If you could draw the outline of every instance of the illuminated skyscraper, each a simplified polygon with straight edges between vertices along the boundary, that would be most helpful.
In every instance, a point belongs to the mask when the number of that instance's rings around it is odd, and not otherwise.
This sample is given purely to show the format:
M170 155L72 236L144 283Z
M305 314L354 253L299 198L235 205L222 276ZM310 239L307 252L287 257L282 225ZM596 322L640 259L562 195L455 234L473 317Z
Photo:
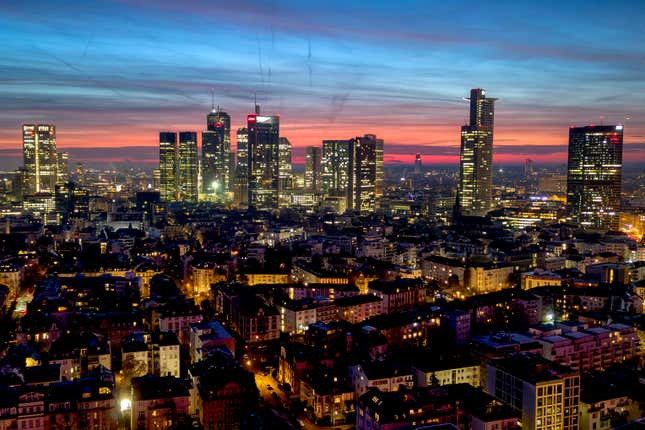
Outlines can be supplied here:
M352 166L350 179L348 207L363 213L373 212L375 210L376 198L377 158L378 139L373 135L365 135L362 137L358 137L352 140L353 148Z
M596 228L617 230L619 225L619 216L622 174L623 125L603 125L599 126L572 127L569 131L567 190L567 202L572 218L582 226L588 228Z
M316 146L310 146L306 148L305 178L304 176L305 184L305 188L309 191L316 193L320 192L322 187L321 172L321 148Z
M22 126L23 140L23 160L25 172L23 188L24 195L31 195L39 193L49 193L54 194L56 185L58 178L58 155L56 151L56 133L55 126L51 124L25 124Z
M459 213L466 215L483 216L491 209L492 201L492 164L494 117L494 102L498 99L486 98L484 89L472 89L470 97L470 124L462 126L461 131L460 176L460 181L458 193Z
M235 203L238 205L248 204L248 128L239 128L236 133L237 149L236 153L237 163L235 171L234 186Z
M415 155L415 160L414 171L415 175L417 175L421 174L422 166L422 160L420 152Z
M218 109L214 109L207 115L207 131L202 133L202 193L209 195L216 195L221 196L230 189L231 183L230 161L231 157L230 142L230 116L225 112Z
M379 148L382 148L382 140L378 139L373 135L367 135L348 140L323 140L322 157L322 191L325 196L340 197L346 197L347 208L364 213L375 211L376 202L377 160Z
M273 209L278 207L279 183L279 116L261 116L259 110L259 106L256 105L256 113L247 116L248 136L248 167L249 171L248 182L249 206L259 209Z
M162 201L176 201L178 192L178 183L177 176L178 172L177 145L177 134L174 132L160 132L159 140L160 144L159 148L160 152L160 163L159 168L160 176L159 180L160 184L159 190Z
M346 197L349 188L351 164L353 160L352 151L353 145L351 140L324 140L322 148L322 191L324 195L337 197L342 196Z
M289 140L284 137L280 137L279 140L279 206L288 206L290 202L289 201L290 195L285 191L293 188L292 161L292 146Z
M375 196L377 199L383 196L384 190L384 181L385 177L384 170L384 143L383 139L376 139L376 136L372 135L366 135L366 137L369 136L375 140Z
M188 202L197 202L198 196L198 161L197 132L179 132L179 138L178 161L178 179L180 200Z

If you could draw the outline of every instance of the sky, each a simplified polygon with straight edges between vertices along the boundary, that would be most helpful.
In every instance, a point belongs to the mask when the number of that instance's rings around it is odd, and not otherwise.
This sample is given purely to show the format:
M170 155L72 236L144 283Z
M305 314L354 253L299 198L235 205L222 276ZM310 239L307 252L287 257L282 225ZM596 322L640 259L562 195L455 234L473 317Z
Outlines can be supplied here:
M291 139L298 162L306 145L320 145L322 139L344 139L371 132L385 140L386 162L410 162L417 151L424 155L424 163L458 163L460 127L468 116L467 96L470 88L485 88L489 96L496 97L495 163L520 163L527 158L546 163L565 163L569 126L596 123L625 123L625 158L631 162L645 162L645 33L640 29L645 19L645 5L638 1L446 1L378 0L274 1L165 0L91 1L24 0L0 4L0 158L20 157L22 123L47 122L56 124L59 149L101 158L156 163L154 150L161 130L203 130L213 91L215 102L231 115L233 129L244 125L246 114L253 110L254 93L265 114L280 114L281 135Z

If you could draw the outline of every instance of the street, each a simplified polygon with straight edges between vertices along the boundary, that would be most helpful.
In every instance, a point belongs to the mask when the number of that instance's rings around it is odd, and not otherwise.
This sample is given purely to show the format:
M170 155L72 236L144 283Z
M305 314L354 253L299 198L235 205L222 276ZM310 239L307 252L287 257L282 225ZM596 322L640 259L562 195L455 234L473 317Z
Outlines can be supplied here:
M267 404L273 408L276 415L286 418L288 416L285 412L289 407L290 403L285 393L279 389L277 381L269 374L265 375L262 373L255 373L255 381L261 396ZM348 430L354 427L350 424L331 426L323 426L312 423L306 418L303 411L293 411L302 428L308 430ZM276 399L273 393L277 395L279 399Z

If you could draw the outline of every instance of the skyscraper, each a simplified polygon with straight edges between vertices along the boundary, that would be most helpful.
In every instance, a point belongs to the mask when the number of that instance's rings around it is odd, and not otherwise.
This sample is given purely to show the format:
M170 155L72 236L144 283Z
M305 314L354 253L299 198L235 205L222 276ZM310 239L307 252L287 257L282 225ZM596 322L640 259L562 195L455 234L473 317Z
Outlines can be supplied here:
M458 196L459 212L465 215L483 216L491 209L492 201L492 162L494 118L494 103L497 99L487 98L483 89L472 89L470 95L470 124L461 127L460 178Z
M322 187L321 174L321 147L310 146L306 148L305 178L304 176L305 184L305 188L309 191L316 193L320 192Z
M415 156L414 174L417 175L421 174L422 166L422 158L420 153L417 153Z
M351 164L353 161L352 151L353 145L351 140L324 140L322 147L322 191L325 196L347 196L349 185Z
M220 197L230 189L231 183L230 160L231 156L230 145L230 116L225 112L218 109L213 109L207 116L207 131L202 132L202 190L203 194L218 196Z
M369 136L375 140L375 196L377 199L383 196L384 190L384 181L385 177L384 170L384 143L383 139L376 139L376 136L372 135L365 135Z
M379 148L382 148L382 140L377 138L373 135L369 134L349 140L323 140L322 157L322 191L325 196L346 197L347 208L365 213L374 211L376 205L377 159Z
M259 106L256 105L256 113L247 115L248 139L248 167L249 171L248 182L249 205L258 209L273 209L278 207L279 183L279 116L261 116L259 110Z
M279 156L280 160L278 170L279 170L278 175L280 179L280 183L278 184L280 199L280 206L286 206L289 204L288 199L288 195L285 191L293 188L293 178L291 170L292 166L291 161L291 142L285 137L281 137L280 140Z
M599 126L572 127L569 131L567 190L567 203L573 219L585 228L601 228L618 229L622 173L623 125L601 125Z
M160 157L160 164L159 168L160 174L160 195L163 201L176 201L178 189L177 188L178 184L177 177L178 171L177 160L177 134L174 132L160 132L159 143Z
M234 188L234 197L236 205L248 204L248 128L239 128L236 134L237 148L236 153L237 162L235 171Z
M25 174L23 188L24 194L29 195L40 193L49 193L54 194L56 185L58 178L58 155L56 151L56 130L54 125L50 124L25 124L22 126L23 140L23 159Z
M197 202L198 198L198 161L197 132L179 132L179 138L178 161L178 179L180 200L190 202Z
M377 168L377 157L378 139L373 135L365 135L362 137L357 137L352 140L353 148L353 159L350 179L348 207L363 213L373 212L375 210L376 198Z

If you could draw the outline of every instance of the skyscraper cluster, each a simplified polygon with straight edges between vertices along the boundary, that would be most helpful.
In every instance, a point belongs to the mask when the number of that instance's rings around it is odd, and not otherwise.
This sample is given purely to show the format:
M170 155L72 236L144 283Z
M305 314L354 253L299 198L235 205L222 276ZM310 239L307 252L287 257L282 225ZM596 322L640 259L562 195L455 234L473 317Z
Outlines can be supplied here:
M200 194L221 200L225 194L229 192L231 182L232 160L232 154L230 148L230 115L213 106L212 110L207 116L207 129L202 132L202 149L201 164L199 158L197 133L192 131L180 131L179 133L167 131L160 132L159 143L160 165L159 164L160 192L161 198L165 201L176 201L197 202Z
M286 137L280 135L280 118L276 115L264 115L256 104L255 112L247 116L246 127L237 129L237 164L231 148L230 129L231 120L229 115L217 108L207 115L207 130L202 133L202 163L198 162L196 132L179 132L179 140L176 132L161 132L159 144L160 157L159 176L159 187L162 200L195 202L200 199L225 201L239 206L267 210L294 205L305 205L326 204L342 212L347 209L354 210L364 213L375 211L377 199L383 195L384 185L383 156L383 141L370 134L346 140L324 140L322 147L314 146L307 147L305 151L305 168L302 186L298 186L292 171L292 144Z

